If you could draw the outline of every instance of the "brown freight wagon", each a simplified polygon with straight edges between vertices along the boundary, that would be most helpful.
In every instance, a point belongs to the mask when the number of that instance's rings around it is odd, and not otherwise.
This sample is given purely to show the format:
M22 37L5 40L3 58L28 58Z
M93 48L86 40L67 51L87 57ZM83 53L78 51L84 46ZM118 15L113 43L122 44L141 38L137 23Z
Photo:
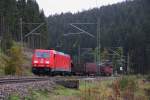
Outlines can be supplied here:
M72 71L73 75L90 75L88 76L93 75L95 75L99 73L100 75L105 76L111 76L113 73L113 69L112 65L108 64L106 64L106 63L99 66L96 65L98 64L91 62L87 62L89 63L85 63L77 64L72 67Z
M112 66L108 64L105 64L100 66L100 71L101 75L107 76L111 76L113 73L113 67Z
M86 75L96 75L97 71L97 67L96 63L86 63L85 65L85 69Z
M75 64L73 65L71 71L72 69L72 74L75 75L85 75L85 68L84 63L80 63L82 64Z
M82 64L77 64L72 67L72 73L75 75L96 75L97 71L96 63L80 63Z

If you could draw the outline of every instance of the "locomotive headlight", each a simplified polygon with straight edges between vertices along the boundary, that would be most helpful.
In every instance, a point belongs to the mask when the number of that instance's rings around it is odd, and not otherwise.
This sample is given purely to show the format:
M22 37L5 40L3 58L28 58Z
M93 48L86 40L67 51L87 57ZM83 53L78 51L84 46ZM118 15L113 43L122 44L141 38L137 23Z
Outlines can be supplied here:
M34 63L38 63L38 61L36 60L34 60Z
M47 61L44 63L48 64L51 62Z

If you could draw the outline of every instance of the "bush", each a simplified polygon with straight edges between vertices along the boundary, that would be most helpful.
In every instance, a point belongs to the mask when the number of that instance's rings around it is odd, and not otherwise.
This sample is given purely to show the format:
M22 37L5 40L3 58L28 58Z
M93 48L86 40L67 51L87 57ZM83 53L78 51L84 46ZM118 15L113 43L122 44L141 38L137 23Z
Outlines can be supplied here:
M149 82L150 80L150 73L146 78Z
M0 53L0 75L3 75L4 73L4 69L6 64L5 59L7 59L7 56L5 55L1 52Z
M11 94L8 98L8 100L20 100L20 97L16 94Z
M24 61L24 59L21 47L19 44L14 42L12 47L9 49L8 53L9 57L5 60L7 62L5 68L5 74L9 75L8 74L14 75L14 74L18 75L22 74L22 67L21 67Z
M138 89L137 88L137 82L136 78L132 77L125 76L123 77L119 80L119 85L121 90L124 90L130 87L134 90Z
M119 82L120 88L122 90L124 90L128 85L129 81L127 77L123 77Z

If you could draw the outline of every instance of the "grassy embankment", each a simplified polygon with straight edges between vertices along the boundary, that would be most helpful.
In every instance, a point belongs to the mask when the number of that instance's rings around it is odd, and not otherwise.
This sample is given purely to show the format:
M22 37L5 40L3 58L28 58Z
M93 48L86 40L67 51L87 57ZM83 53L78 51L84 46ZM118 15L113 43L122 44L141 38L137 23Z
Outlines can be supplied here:
M40 91L33 91L31 92L31 96L27 97L26 100L149 100L150 98L150 83L142 80L147 80L143 77L131 76L126 76L122 78L117 80L108 80L98 81L100 80L92 81L80 81L80 85L79 89L69 89L62 86L58 86L51 92L46 91L48 90ZM19 100L17 99L12 99L17 97L14 94L12 97L11 95L11 100Z

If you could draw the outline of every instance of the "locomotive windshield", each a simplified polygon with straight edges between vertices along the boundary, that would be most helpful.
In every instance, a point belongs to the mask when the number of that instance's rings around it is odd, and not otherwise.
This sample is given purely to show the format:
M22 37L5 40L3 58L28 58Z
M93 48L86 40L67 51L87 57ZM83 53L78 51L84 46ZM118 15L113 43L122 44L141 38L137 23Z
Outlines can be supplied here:
M49 52L36 52L36 57L41 58L49 58L50 56Z

